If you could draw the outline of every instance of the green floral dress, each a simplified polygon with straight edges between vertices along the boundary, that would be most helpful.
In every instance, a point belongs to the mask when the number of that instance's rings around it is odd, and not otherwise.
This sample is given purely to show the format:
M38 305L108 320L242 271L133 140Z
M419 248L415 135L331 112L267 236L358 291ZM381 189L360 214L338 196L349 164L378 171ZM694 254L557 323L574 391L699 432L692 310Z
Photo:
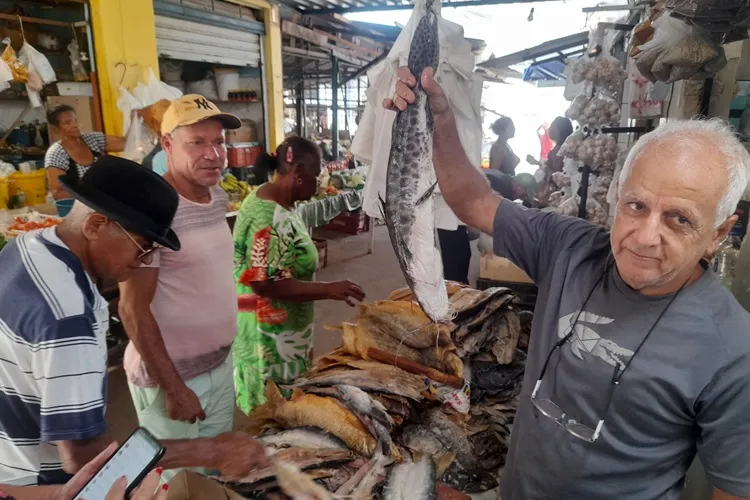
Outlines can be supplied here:
M243 412L248 413L255 407L265 402L264 394L265 382L270 379L279 384L288 384L307 370L313 342L314 302L288 302L273 300L255 295L250 285L254 282L295 278L302 281L313 281L318 264L318 253L305 225L297 214L271 201L263 200L252 193L242 204L234 228L234 241L235 245L234 270L239 302L238 334L233 345L234 375L237 404Z

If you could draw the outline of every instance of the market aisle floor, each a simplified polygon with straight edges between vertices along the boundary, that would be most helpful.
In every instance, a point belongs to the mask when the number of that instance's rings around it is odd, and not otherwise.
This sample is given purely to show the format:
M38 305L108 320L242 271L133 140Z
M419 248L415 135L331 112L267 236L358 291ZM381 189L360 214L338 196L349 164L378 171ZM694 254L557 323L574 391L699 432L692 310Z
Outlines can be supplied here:
M327 267L318 273L318 280L331 281L348 279L359 283L364 289L367 295L367 302L385 298L391 291L405 284L389 240L385 226L377 226L375 230L375 242L373 254L367 255L367 248L370 237L369 233L354 236L328 231L316 231L315 236L327 238L329 251ZM107 417L112 433L117 440L125 439L138 424L122 369L118 369L110 375L109 395ZM316 337L314 347L315 355L328 352L340 345L341 335L339 331L331 331L324 329L324 325L337 325L352 317L357 311L342 302L322 301L315 304L315 327ZM478 273L478 258L475 245L473 245L470 281L474 284Z

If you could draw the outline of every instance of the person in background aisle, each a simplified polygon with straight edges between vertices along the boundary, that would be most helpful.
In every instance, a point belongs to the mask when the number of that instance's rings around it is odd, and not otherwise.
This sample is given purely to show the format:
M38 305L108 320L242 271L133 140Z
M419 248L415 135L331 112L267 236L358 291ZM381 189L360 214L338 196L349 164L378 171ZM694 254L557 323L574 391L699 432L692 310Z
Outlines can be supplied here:
M564 158L558 155L559 149L573 132L573 126L570 120L564 117L556 117L549 129L549 135L555 146L549 151L545 164L545 168L540 168L535 175L538 182L537 195L537 199L541 208L548 206L548 199L550 194L557 189L552 180L551 173L562 171L564 164ZM527 158L527 162L533 165L542 166L542 164L530 155Z
M237 306L232 269L233 242L226 218L228 195L219 187L226 161L225 129L238 129L241 124L237 117L223 113L202 95L189 94L172 101L162 120L162 145L168 160L168 171L163 177L179 194L179 205L171 227L183 243L180 253L162 247L154 253L152 262L134 271L128 280L120 284L120 314L131 342L126 349L124 365L139 423L159 439L210 437L232 430L234 412L231 349L237 330Z
M60 176L71 170L79 179L98 158L107 153L124 151L125 143L125 137L109 136L99 132L93 132L81 133L76 114L74 108L68 105L57 105L46 114L49 127L62 137L50 146L46 152L44 165L46 169L49 189L56 200L69 198L68 194L59 183Z
M321 169L321 151L315 143L300 137L289 137L277 149L275 156L265 154L257 161L276 173L273 181L265 184L243 201L234 229L235 254L234 259L239 307L239 332L233 347L237 404L243 412L248 413L256 406L263 403L265 382L269 379L280 384L287 384L307 370L314 341L313 322L314 300L342 300L351 306L365 298L365 294L359 285L349 281L327 282L314 282L318 261L318 253L305 224L294 211L295 202L308 200L316 193Z
M698 455L713 488L712 500L750 500L750 316L716 277L703 257L714 253L737 221L735 210L749 182L750 156L729 125L719 120L670 121L640 138L629 152L618 179L616 213L611 231L582 219L522 207L491 191L463 151L449 101L428 68L420 77L434 116L434 163L441 193L460 219L494 237L494 251L523 269L539 287L523 384L499 494L503 500L554 498L652 500L679 500L688 468ZM407 68L400 68L395 98L382 103L388 109L403 109L416 98L411 88L417 83Z
M490 169L500 171L509 175L515 175L515 169L521 160L514 154L508 142L511 138L515 137L515 127L511 117L503 116L494 122L491 128L498 138L491 148L490 153Z
M492 239L486 235L482 234L477 230L460 224L456 231L438 229L438 235L441 251L445 279L469 284L468 278L471 256L471 249L470 242L479 239L480 251L487 247ZM513 200L521 200L525 206L533 206L537 182L533 175L526 173L518 174L514 177L496 170L487 169L483 171L489 182L492 189L507 198Z
M0 398L4 402L0 406L0 484L25 485L62 484L111 443L105 419L107 387L107 349L105 336L109 326L109 307L94 284L98 279L123 280L134 274L141 263L148 263L158 247L180 250L180 240L170 228L178 203L177 194L161 177L126 159L103 156L78 181L72 172L60 180L76 201L69 215L56 227L23 234L6 245L0 253ZM228 433L213 439L163 441L167 451L160 464L163 468L207 467L240 477L265 459L261 446L245 433Z

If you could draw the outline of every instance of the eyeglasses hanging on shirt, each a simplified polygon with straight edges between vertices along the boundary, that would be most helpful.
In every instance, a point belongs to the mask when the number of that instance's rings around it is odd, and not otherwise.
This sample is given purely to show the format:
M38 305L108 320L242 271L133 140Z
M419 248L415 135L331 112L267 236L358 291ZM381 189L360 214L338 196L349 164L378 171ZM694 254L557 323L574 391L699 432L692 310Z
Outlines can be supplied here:
M598 439L604 426L605 418L611 404L615 389L619 384L624 373L640 350L659 322L687 283L687 280L672 297L642 340L626 364L622 367L615 365L614 373L612 378L605 408L599 421L594 429L572 418L557 404L548 398L538 399L538 393L552 356L556 351L561 349L573 336L580 317L594 292L615 264L614 258L591 289L576 315L567 332L554 346L547 356L541 372L531 395L531 401L539 412L546 417L551 419L563 427L572 435L587 442L592 443Z

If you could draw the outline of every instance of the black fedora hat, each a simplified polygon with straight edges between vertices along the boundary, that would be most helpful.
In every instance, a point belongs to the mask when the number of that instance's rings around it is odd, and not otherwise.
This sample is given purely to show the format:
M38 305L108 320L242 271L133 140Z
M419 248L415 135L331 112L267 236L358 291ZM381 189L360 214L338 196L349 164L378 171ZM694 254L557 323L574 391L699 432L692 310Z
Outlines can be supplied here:
M176 251L181 247L178 237L170 227L178 206L179 198L173 187L157 174L127 159L107 155L98 158L80 179L75 178L73 168L67 174L60 177L60 182L74 198L95 211L121 224L124 228L149 240Z

